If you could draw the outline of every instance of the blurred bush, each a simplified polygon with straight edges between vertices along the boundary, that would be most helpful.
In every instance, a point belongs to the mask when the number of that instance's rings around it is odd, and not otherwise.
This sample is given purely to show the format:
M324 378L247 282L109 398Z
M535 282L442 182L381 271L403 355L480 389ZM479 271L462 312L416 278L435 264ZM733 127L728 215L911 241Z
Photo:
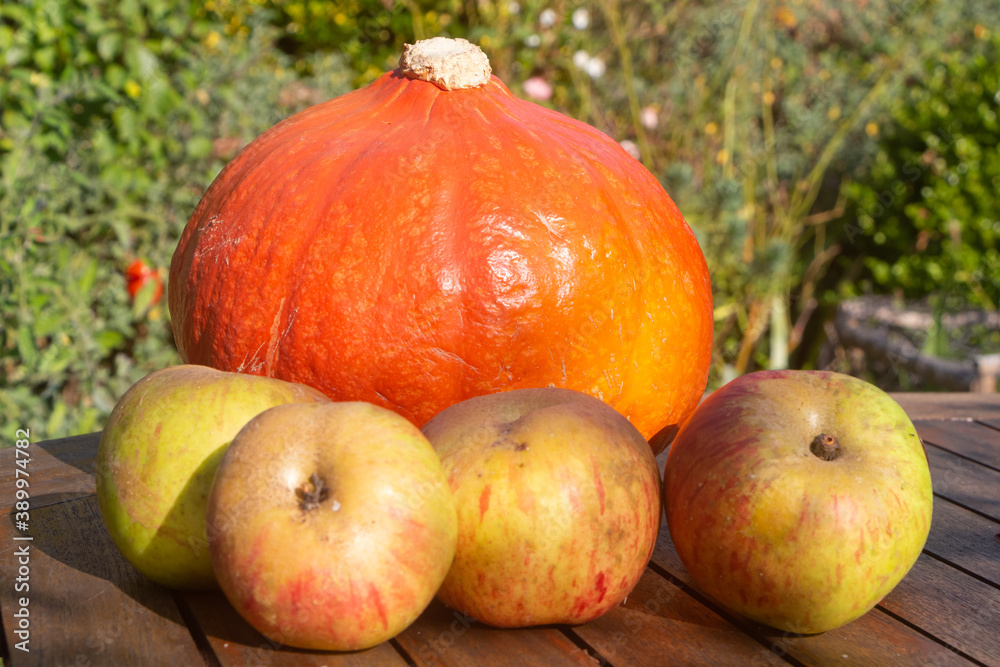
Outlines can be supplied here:
M977 24L960 47L929 56L888 110L890 122L879 138L877 152L852 172L854 180L846 190L848 201L846 221L839 234L852 252L835 271L839 286L831 301L868 292L894 293L903 298L918 299L935 293L941 308L953 312L971 307L995 310L1000 302L1000 67L1000 34Z
M310 59L310 77L295 76L290 58L272 48L279 34L263 13L238 31L199 3L174 0L111 3L94 0L52 0L36 3L3 3L0 12L0 300L4 304L0 359L0 413L11 427L29 427L45 438L97 430L121 393L147 372L180 361L172 344L165 299L152 305L153 285L130 300L123 271L138 257L164 276L180 231L209 181L243 144L287 114L349 89L351 76L338 55L317 54Z
M468 16L469 33L487 49L496 72L518 93L587 121L621 142L662 181L698 235L713 277L717 324L712 386L753 369L814 366L823 336L823 280L835 258L856 256L859 250L843 242L847 197L843 189L856 165L876 154L885 116L925 57L964 44L972 16L997 16L995 0L946 4L932 1L900 3L890 0L802 1L718 0L709 3L603 1L591 4L568 2L478 2Z
M153 304L153 285L130 297L123 272L138 258L164 276L178 236L201 194L228 159L255 135L295 111L363 84L394 67L404 43L441 34L467 38L483 46L496 72L516 94L586 121L616 139L661 179L699 236L713 276L717 326L712 386L753 368L815 365L829 304L858 291L947 289L977 304L996 305L996 75L997 0L911 0L715 0L711 2L534 0L334 0L181 1L46 0L0 5L0 297L4 304L0 359L0 407L8 422L50 437L97 430L117 398L140 376L177 361L164 300Z

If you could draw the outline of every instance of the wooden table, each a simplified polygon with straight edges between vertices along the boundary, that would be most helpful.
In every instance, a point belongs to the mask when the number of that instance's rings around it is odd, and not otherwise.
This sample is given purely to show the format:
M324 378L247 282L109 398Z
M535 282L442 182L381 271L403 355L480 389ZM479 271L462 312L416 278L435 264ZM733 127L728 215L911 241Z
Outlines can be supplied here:
M576 627L553 626L518 630L493 630L435 603L409 628L396 638L368 651L349 654L314 653L275 646L249 627L219 593L176 593L149 582L118 554L103 526L96 506L94 468L99 434L30 444L30 524L27 533L17 530L15 514L15 448L0 450L0 504L9 518L0 525L0 617L3 623L3 665L406 665L520 665L611 664L615 665L732 664L1000 665L1000 395L966 394L896 395L913 419L927 447L936 494L933 523L927 546L912 571L873 611L845 627L815 636L788 635L735 617L701 593L678 559L664 524L649 569L624 604L598 620ZM17 649L20 597L28 597L29 653ZM14 590L27 582L28 592ZM16 540L26 533L32 540Z

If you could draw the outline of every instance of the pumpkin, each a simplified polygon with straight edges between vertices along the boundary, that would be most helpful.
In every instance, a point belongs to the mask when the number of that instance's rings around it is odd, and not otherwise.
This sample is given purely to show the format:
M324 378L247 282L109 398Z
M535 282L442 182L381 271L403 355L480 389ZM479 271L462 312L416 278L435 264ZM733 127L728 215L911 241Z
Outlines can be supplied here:
M710 282L704 257L690 228L659 182L615 141L591 126L514 96L492 72L483 51L464 40L435 38L407 46L398 68L363 88L312 107L282 121L247 145L222 171L203 196L183 232L170 266L168 297L176 343L183 361L312 385L335 400L363 400L395 410L420 426L446 407L473 396L518 388L556 386L587 392L613 406L639 429L658 452L697 403L708 381L713 325Z

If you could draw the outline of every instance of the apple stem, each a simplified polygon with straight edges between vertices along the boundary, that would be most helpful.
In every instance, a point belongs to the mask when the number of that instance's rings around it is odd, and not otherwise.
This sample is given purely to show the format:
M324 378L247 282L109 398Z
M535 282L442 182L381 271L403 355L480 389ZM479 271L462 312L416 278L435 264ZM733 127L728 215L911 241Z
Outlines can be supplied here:
M296 489L296 494L300 500L300 508L304 511L309 511L318 508L323 501L329 496L329 489L317 474L313 473L309 478L309 482Z
M832 435L821 433L814 438L810 445L810 451L817 457L826 461L831 461L837 458L840 454L842 450L836 437Z

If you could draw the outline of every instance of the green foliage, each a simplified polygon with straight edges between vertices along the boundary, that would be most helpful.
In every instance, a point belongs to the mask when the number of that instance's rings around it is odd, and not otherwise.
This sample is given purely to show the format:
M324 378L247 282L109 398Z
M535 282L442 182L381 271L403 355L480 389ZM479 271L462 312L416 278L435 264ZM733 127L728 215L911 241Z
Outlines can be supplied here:
M229 2L224 0L206 3L207 10L217 12L226 20L227 30L236 34L246 29L247 23L262 14L269 17L279 31L276 44L282 50L301 59L294 63L299 72L307 73L309 69L308 55L320 52L336 52L345 59L352 73L352 82L356 87L368 84L384 72L395 68L405 43L438 35L448 35L451 28L458 28L456 37L464 33L463 27L454 25L456 14L461 14L464 4L453 0L384 2L380 0L340 0L333 2L317 2L298 0L252 0L248 2Z
M970 0L956 4L878 0L845 3L718 0L708 3L668 2L526 2L478 2L456 21L488 52L495 72L518 94L525 97L528 78L540 78L552 86L551 98L541 102L592 124L629 147L664 184L699 237L712 274L717 322L712 385L754 368L812 364L817 352L815 315L822 314L821 282L833 259L853 252L838 233L845 213L841 185L853 167L875 153L883 114L924 55L965 41L961 30L973 17L996 16L995 0Z
M140 258L165 277L178 235L207 185L239 148L282 117L370 81L395 66L404 43L443 34L482 44L497 75L516 93L590 123L622 143L662 180L699 237L713 277L717 324L713 384L756 367L812 364L824 284L828 303L864 288L918 295L935 288L967 304L997 304L997 99L997 25L967 26L1000 18L997 1L781 0L646 1L509 0L338 0L322 3L299 0L144 0L47 0L0 4L0 299L4 303L0 350L0 409L9 423L50 437L96 430L124 389L148 372L179 361L171 339L165 299L151 304L152 287L130 299L122 272Z
M891 108L891 123L879 141L878 154L858 170L857 181L849 186L849 220L857 220L842 230L854 253L853 266L844 266L858 276L842 283L840 294L855 294L859 289L919 298L935 292L948 300L941 306L953 311L971 306L995 309L1000 302L1000 134L1000 33L991 36L980 26L980 39L970 36L971 48L958 49L928 57L919 75L913 78Z
M548 40L544 32L532 70L557 83L552 103L632 145L642 160L663 182L698 235L713 277L717 321L714 383L754 368L785 366L810 354L804 334L818 306L816 283L840 249L829 240L828 227L843 213L838 191L845 170L874 151L872 118L903 80L910 62L958 19L942 17L936 2L899 4L885 0L844 4L717 0L711 3L655 2L635 4L605 0L592 15L591 27L584 31L565 30ZM579 48L606 64L604 76L594 77L577 65ZM564 12L567 23L576 10L570 4Z
M0 20L0 210L0 299L4 304L0 359L0 411L11 426L30 427L47 437L97 430L119 396L143 374L180 361L172 343L165 301L150 305L151 291L140 292L133 303L126 291L123 271L134 258L142 258L164 278L178 235L206 186L238 148L285 115L349 89L349 76L337 57L320 55L311 59L312 78L294 77L288 59L271 49L276 33L262 15L244 33L226 36L225 25L217 15L198 15L197 3L174 1L109 3L90 0L48 2L2 5Z

